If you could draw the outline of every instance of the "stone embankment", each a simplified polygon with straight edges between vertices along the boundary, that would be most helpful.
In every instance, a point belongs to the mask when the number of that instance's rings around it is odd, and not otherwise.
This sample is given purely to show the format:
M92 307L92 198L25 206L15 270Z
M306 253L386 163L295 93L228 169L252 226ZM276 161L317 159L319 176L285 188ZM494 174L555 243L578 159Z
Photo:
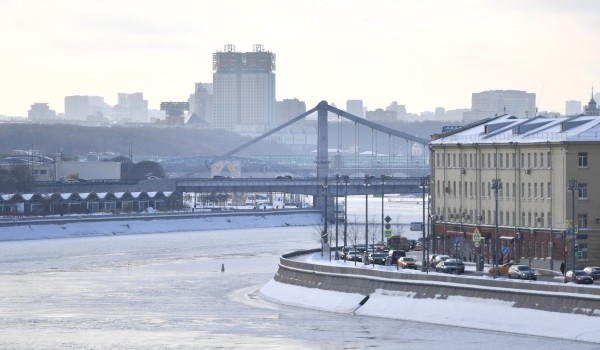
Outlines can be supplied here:
M283 255L280 259L279 269L274 278L278 282L305 287L348 293L359 293L367 297L379 289L411 293L414 298L446 299L450 296L459 296L467 298L490 299L512 302L514 308L525 308L555 312L600 316L600 288L558 283L525 282L516 280L496 279L486 277L458 276L435 273L405 273L398 271L388 271L315 264L291 259L295 256L313 253L321 250L301 251Z

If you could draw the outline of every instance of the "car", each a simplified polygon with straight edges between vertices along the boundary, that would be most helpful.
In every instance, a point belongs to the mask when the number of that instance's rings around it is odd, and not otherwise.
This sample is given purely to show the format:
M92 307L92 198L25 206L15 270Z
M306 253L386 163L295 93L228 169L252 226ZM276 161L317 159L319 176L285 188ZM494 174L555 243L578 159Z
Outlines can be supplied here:
M406 252L403 250L390 250L389 249L388 254L391 258L391 264L397 264L399 258L406 256Z
M414 251L421 251L423 250L423 246L422 242L417 242L414 247Z
M512 265L508 270L507 276L511 279L514 278L518 279L531 280L537 280L537 274L526 265L516 264L518 265Z
M464 273L465 269L465 266L463 262L459 259L447 259L443 261L441 261L436 265L435 270L437 272L450 273L457 274Z
M363 253L360 252L356 250L350 250L343 254L343 259L349 261L353 261L362 262Z
M292 176L290 175L279 175L281 176L277 176L276 179L292 179Z
M414 250L415 245L417 244L417 240L411 239L409 241L408 239L409 249L410 250Z
M385 265L386 259L388 258L388 254L384 252L374 252L370 253L368 258L370 264L374 264Z
M589 266L587 267L586 267L582 270L584 271L590 275L593 279L594 280L596 280L600 278L600 267L594 266L596 267Z
M410 257L400 257L397 262L398 267L405 269L405 268L414 269L416 270L417 268L416 260L414 258Z
M435 268L439 262L449 259L450 257L449 255L439 254L434 254L433 256L432 254L430 265L433 268Z
M158 180L162 179L156 176L150 175L152 176L147 176L146 179L149 180Z
M499 266L498 267L498 275L503 276L507 276L509 271L510 267L513 266L513 263L507 263ZM495 267L493 264L488 270L488 271L490 274L494 274Z
M575 270L575 283L578 284L593 284L593 278L587 273L583 270ZM565 276L565 282L572 282L573 270L568 270Z

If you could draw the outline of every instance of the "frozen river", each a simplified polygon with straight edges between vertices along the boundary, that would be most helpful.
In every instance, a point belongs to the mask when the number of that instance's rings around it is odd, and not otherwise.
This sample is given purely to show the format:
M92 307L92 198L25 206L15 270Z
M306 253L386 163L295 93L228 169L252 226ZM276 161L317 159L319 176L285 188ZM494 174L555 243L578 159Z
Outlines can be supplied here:
M317 247L316 229L312 227L275 228L169 233L0 242L0 349L329 349L402 349L484 349L497 348L520 349L595 349L599 345L461 328L330 313L275 304L262 300L257 290L271 279L276 272L279 255L293 250Z

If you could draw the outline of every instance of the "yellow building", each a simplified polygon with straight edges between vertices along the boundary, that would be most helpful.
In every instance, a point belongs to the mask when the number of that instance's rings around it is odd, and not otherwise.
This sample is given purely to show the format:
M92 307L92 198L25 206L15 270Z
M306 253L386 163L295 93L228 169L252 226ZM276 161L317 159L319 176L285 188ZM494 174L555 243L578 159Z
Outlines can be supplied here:
M579 116L563 118L544 118L519 119L509 114L474 123L453 131L433 136L430 146L431 172L430 184L434 250L458 255L470 259L483 257L484 261L527 261L531 258L535 266L557 269L562 261L566 261L567 269L571 268L574 255L578 268L600 264L600 196L594 196L600 189L600 116ZM483 238L478 242L473 240L474 234ZM573 230L577 233L573 242Z

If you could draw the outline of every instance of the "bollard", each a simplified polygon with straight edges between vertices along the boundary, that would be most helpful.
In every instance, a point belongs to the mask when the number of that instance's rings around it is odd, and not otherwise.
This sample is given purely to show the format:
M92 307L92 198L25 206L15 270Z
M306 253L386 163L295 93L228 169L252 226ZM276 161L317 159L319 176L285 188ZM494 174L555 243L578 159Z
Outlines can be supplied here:
M222 264L221 271L222 272L224 272L225 271L224 264Z

